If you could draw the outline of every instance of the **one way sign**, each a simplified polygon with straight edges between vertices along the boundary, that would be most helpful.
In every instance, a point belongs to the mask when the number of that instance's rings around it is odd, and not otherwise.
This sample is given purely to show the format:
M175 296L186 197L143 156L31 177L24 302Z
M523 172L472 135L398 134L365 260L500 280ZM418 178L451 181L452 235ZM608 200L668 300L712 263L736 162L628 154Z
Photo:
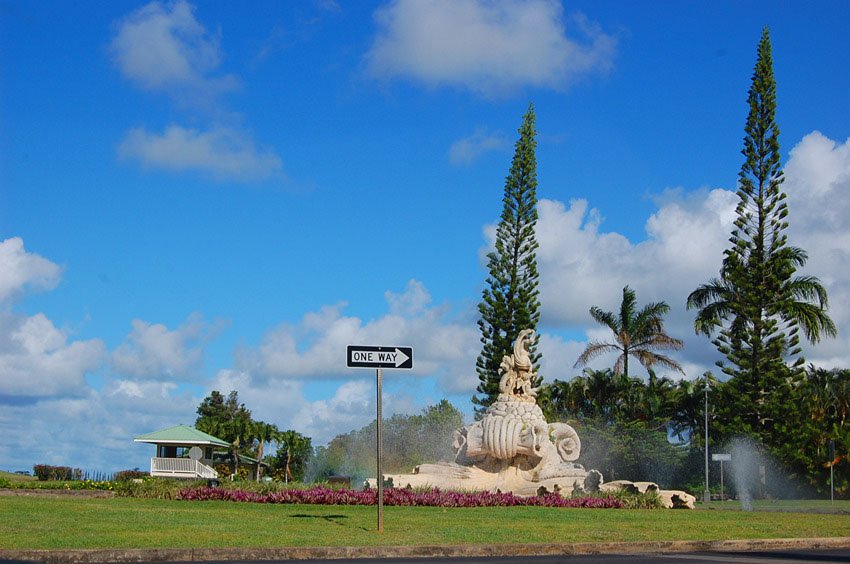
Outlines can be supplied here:
M413 356L412 347L384 346L369 346L349 345L347 348L347 367L352 368L378 368L413 369Z

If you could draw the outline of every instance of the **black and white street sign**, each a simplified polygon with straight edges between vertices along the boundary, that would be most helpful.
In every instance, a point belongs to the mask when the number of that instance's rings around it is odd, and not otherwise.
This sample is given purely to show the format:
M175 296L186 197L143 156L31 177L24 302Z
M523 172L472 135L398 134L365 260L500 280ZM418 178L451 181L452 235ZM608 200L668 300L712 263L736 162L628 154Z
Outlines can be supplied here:
M349 345L347 348L346 366L350 368L378 368L413 369L413 354L412 347L382 346L371 346Z

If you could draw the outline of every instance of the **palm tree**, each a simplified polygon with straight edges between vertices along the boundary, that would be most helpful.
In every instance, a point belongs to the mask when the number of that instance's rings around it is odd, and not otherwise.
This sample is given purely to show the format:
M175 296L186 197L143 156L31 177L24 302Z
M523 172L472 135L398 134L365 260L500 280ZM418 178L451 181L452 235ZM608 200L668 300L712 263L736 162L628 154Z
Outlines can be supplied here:
M277 443L278 453L284 448L286 453L284 472L285 483L295 479L292 470L293 458L300 458L299 465L303 464L312 448L310 439L293 430L280 431L275 434L274 441Z
M682 367L674 360L655 351L664 350L680 350L683 346L682 341L665 334L663 324L663 316L669 312L669 306L664 302L650 303L638 311L635 292L627 285L623 290L623 295L619 316L612 312L604 311L594 305L589 311L595 321L608 327L614 334L614 342L591 341L575 363L574 367L584 366L591 360L605 353L619 353L613 369L615 374L628 377L630 356L635 357L648 371L657 365L676 370L684 374Z
M257 457L258 463L256 480L259 482L261 477L262 467L262 462L264 451L264 447L265 443L271 442L279 432L279 430L275 425L266 423L261 421L253 422L252 433L251 433L258 443L257 448Z

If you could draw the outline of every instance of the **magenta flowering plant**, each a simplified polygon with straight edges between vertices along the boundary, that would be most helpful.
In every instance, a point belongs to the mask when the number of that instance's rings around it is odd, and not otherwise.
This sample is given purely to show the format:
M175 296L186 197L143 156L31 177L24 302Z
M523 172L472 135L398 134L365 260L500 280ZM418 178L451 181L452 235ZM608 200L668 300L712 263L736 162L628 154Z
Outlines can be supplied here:
M553 493L540 496L524 497L508 493L443 491L438 489L416 490L391 488L384 491L383 504L390 506L455 507L487 507L532 506L574 508L624 508L623 502L615 496L565 497ZM358 491L314 486L306 489L288 489L266 493L250 492L242 490L203 487L185 488L178 493L176 499L190 501L226 501L260 503L336 505L376 505L378 493L374 490Z

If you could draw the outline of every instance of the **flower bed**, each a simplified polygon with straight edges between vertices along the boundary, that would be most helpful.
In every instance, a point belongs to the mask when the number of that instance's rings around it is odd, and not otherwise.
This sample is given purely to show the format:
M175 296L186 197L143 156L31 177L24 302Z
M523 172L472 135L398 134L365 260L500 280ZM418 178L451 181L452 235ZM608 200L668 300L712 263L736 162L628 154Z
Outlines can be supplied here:
M531 497L522 497L507 493L478 492L474 493L446 491L435 489L421 491L391 488L384 490L383 503L388 506L469 507L526 506L560 507L569 508L621 508L625 507L622 501L613 496L568 498L555 494ZM183 489L177 495L176 499L190 501L225 501L263 503L337 505L377 505L377 492L373 490L356 491L317 486L305 489L290 489L264 493L217 488L201 487Z

